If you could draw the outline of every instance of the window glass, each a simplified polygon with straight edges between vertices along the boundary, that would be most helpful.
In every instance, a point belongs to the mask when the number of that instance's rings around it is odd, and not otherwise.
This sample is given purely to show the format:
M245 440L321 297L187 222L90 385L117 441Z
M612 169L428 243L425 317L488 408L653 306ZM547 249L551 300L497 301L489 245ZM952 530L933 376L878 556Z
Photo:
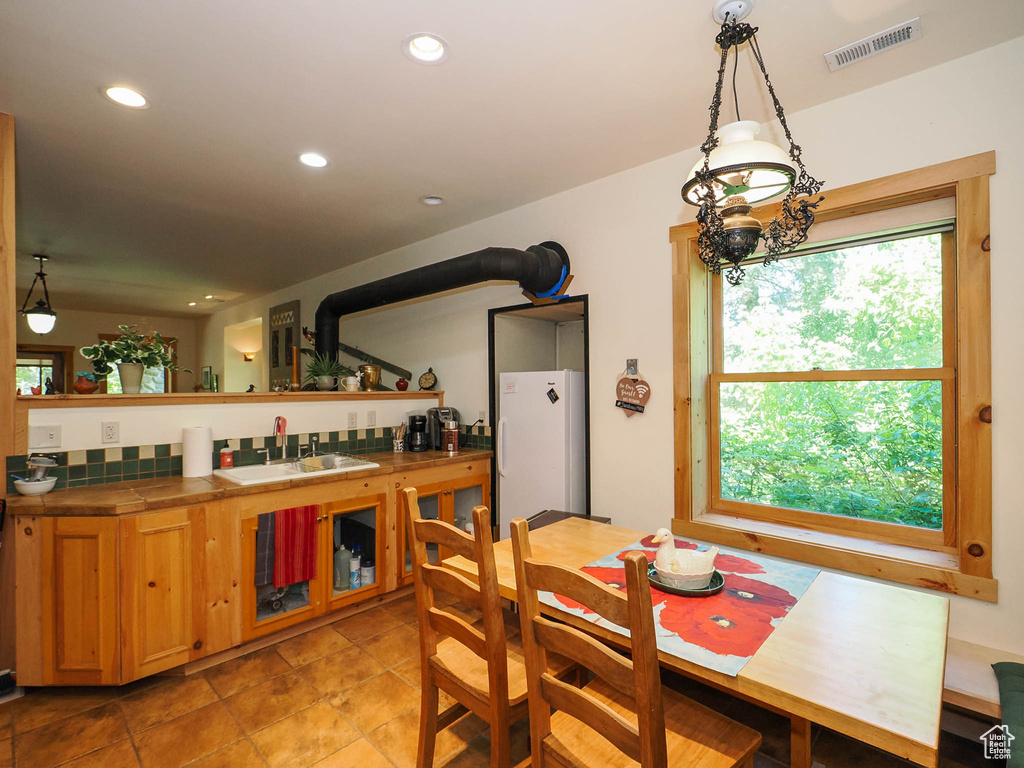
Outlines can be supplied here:
M794 257L769 265L746 266L747 275L741 286L724 286L722 291L724 373L830 370L933 368L942 366L942 234L930 234Z
M942 530L942 382L936 381L726 382L720 383L721 498L727 499Z

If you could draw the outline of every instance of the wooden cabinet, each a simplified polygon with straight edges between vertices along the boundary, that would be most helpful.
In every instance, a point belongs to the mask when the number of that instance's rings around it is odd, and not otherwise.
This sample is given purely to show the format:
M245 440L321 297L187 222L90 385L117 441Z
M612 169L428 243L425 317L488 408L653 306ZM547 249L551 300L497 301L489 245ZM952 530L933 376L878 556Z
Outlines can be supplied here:
M396 566L398 573L398 584L405 585L412 583L412 564L407 535L408 512L402 488L416 487L420 512L423 517L439 519L465 529L465 525L472 520L472 509L480 504L490 508L490 475L487 466L467 464L450 477L441 481L430 481L438 473L422 471L410 473L396 486L397 528L398 534ZM434 562L448 557L453 553L443 548L439 551L428 544L428 557Z
M118 519L113 517L21 517L17 519L16 612L19 630L16 643L18 681L20 685L99 685L119 682Z

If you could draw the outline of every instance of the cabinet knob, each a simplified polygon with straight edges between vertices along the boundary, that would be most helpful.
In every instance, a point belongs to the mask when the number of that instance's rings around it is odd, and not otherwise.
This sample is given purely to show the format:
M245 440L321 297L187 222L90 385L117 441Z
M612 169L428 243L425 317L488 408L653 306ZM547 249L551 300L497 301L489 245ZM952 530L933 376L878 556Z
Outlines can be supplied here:
M203 644L202 640L196 640L193 645L193 649L198 651L202 648Z

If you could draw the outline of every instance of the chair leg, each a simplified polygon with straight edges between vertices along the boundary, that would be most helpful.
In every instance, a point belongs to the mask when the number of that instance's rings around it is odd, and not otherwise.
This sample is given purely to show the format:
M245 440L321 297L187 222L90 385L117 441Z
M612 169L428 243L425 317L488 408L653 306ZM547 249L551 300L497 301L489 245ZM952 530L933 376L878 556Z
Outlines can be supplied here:
M438 689L432 680L423 680L421 696L420 726L417 759L417 768L433 768L433 763L436 737L438 726L438 716L439 696Z
M490 726L490 768L510 768L511 758L510 731L511 726L509 712L506 707L503 711L492 706L491 712L492 714Z

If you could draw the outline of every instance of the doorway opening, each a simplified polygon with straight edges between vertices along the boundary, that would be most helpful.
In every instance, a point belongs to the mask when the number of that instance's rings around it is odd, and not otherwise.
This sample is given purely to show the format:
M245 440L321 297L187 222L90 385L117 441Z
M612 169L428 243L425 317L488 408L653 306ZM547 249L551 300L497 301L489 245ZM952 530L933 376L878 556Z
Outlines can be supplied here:
M547 509L590 515L590 424L588 296L584 295L552 304L541 305L525 304L489 310L489 412L495 458L495 470L492 474L492 525L499 526L499 538L507 538L510 519L529 517ZM547 372L549 376L529 376L536 372Z
M224 328L224 357L223 380L218 383L221 392L247 392L250 386L255 387L254 391L268 391L266 384L269 380L269 374L265 369L265 356L263 352L263 317L257 317L237 324L229 325Z

